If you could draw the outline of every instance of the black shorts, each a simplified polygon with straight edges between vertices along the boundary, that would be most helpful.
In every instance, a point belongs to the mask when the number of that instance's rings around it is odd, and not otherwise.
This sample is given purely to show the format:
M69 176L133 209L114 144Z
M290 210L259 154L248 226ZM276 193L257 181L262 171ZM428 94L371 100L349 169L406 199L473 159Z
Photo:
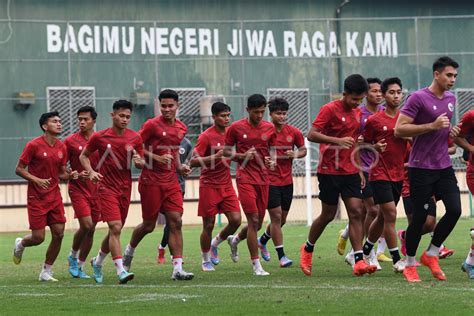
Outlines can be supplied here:
M326 204L331 205L338 205L339 196L344 198L348 198L352 197L362 199L361 184L361 179L359 174L343 175L338 175L322 174L318 173L317 175L319 184L319 199Z
M403 198L403 201L405 213L407 216L413 214L414 206L410 196ZM436 203L434 199L431 199L429 203L428 212L427 210L428 215L436 217Z
M282 186L277 186L269 185L269 191L268 204L267 209L271 209L279 207L284 211L289 211L290 209L293 197L293 184Z
M370 182L372 186L374 194L374 204L382 204L391 202L395 202L395 205L397 205L400 199L403 181L396 182L379 180Z
M363 172L365 179L366 186L362 189L362 195L363 199L365 199L372 198L374 195L373 187L369 181L369 173L365 172Z

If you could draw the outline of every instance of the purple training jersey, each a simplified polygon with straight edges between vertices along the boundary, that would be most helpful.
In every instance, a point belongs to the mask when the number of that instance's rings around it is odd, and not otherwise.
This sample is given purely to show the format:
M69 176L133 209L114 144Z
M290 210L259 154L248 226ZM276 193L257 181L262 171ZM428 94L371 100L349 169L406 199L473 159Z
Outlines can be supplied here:
M448 148L449 128L445 128L413 137L413 145L409 160L409 167L435 170L444 169L452 166L451 160L448 153ZM428 88L424 88L415 92L409 97L401 111L401 113L413 119L413 124L419 125L434 122L438 116L446 113L447 117L451 120L456 102L455 96L450 92L446 91L441 99L434 95Z
M361 149L360 154L361 166L364 172L369 172L369 169L371 165L374 161L375 159L375 155L373 151L369 150ZM363 104L359 106L359 107L361 111L360 130L361 135L365 129L365 127L368 117L380 111L382 111L386 108L382 105L378 105L376 111L374 112L369 111L369 110L365 104Z

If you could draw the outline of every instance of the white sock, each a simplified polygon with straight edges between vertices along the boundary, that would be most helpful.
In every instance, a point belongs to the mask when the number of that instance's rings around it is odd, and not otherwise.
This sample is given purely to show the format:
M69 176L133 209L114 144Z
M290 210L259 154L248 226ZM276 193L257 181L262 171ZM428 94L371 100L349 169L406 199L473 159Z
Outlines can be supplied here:
M123 261L122 257L118 257L114 259L113 260L116 268L117 274L118 275L120 275L124 270L125 272L123 265Z
M473 243L468 254L466 259L466 263L470 265L474 265L474 243Z
M78 256L78 252L80 252L73 249L71 249L70 254L70 255L72 258L76 258L77 260Z
M411 257L413 256L407 256L406 259L406 266L416 266L416 258L415 256Z
M430 244L427 251L426 252L427 255L430 256L434 256L438 257L439 255L440 247L437 247L432 244Z
M381 237L380 239L379 237L377 248L377 255L378 255L385 252L386 246L387 246L385 238Z
M43 270L44 271L50 273L53 265L50 265L46 263L44 263Z
M107 253L102 252L102 250L99 250L98 254L95 259L95 264L98 266L102 266L104 261L107 256Z
M78 265L79 269L82 269L85 263L86 262L79 259L78 261Z
M233 237L232 242L232 243L236 245L240 242L240 238L238 234L237 234Z
M214 247L218 247L221 242L223 241L220 236L220 233L218 234L212 239L211 244Z
M206 251L208 252L201 252L202 256L202 263L210 262L211 254L210 256L210 251Z
M342 238L347 240L349 237L349 225L347 224L342 234Z
M254 258L256 259L252 259L252 263L254 270L258 269L262 269L261 262L260 264L260 259L258 258Z
M173 258L172 260L173 268L173 272L182 271L182 258Z

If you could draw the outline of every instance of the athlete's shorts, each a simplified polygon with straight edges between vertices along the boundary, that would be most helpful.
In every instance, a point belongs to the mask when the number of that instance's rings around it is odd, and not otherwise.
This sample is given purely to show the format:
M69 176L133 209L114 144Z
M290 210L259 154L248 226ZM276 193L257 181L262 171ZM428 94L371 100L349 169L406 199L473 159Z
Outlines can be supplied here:
M43 229L47 226L51 226L53 224L65 223L66 220L63 203L60 195L57 199L44 201L39 199L36 197L28 197L27 205L29 225L31 230L38 230Z
M98 195L100 202L101 218L103 222L120 221L124 224L126 220L128 213L130 202L131 192L131 188L123 188L121 194L118 194L103 186L98 187Z
M81 218L91 216L93 222L95 223L99 222L101 218L101 214L98 196L88 197L83 194L79 192L75 192L73 189L69 189L69 194L72 206L75 214L75 218Z
M405 213L407 216L413 214L414 206L410 196L406 197L403 197L403 201L405 212ZM436 203L434 199L431 199L428 203L428 207L429 205L427 212L428 215L436 217L436 210L437 208Z
M373 197L374 195L373 187L369 181L369 173L365 172L363 172L365 179L365 186L362 190L362 195L363 199L367 199Z
M338 175L322 174L318 173L319 188L320 192L319 195L319 199L326 204L331 205L338 205L339 196L345 198L357 198L362 199L361 184L361 179L359 174L343 175Z
M403 185L403 181L396 182L379 180L377 181L373 181L369 183L372 185L374 196L374 200L375 204L383 204L391 202L395 202L395 205L397 205L400 199L402 187Z
M250 214L254 213L258 213L259 217L262 218L265 216L265 212L267 208L268 197L269 193L269 185L261 185L245 183L237 183L239 198L243 211Z
M281 207L282 210L288 212L290 209L293 197L293 184L282 186L277 186L269 185L269 193L268 204L267 208L270 209Z
M240 207L239 200L232 185L224 187L204 187L200 186L199 193L198 216L205 217L214 217L215 215L230 212L240 212Z
M143 220L147 220L156 221L160 212L174 212L183 213L183 194L178 183L167 185L146 185L139 182L139 191L141 196L142 216Z

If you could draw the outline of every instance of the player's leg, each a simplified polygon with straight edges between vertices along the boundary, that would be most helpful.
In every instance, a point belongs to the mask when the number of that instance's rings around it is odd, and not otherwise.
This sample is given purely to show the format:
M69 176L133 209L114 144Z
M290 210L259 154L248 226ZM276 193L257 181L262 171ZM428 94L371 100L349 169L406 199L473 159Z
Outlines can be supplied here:
M94 229L95 226L92 220L92 216L86 216L78 218L79 228L74 235L73 240L72 246L68 257L69 267L69 273L74 277L79 277L79 257L83 259L81 262L84 262L92 246Z
M172 263L173 267L172 280L191 280L194 276L194 275L183 270L182 266L183 258L183 247L182 224L182 212L176 211L168 211L162 210L166 217L166 221L169 226L170 231L169 240L169 246L170 250L173 255Z
M254 275L261 276L269 275L266 271L264 271L261 265L258 252L259 252L258 243L258 238L257 234L263 220L258 217L260 217L258 211L248 211L244 210L247 220L248 224L247 225L247 234L246 238L254 273Z
M470 230L470 236L472 240L472 243L469 251L466 258L461 267L461 270L467 273L468 277L472 280L474 280L474 228L473 226Z
M211 261L215 264L219 263L220 261L218 253L219 249L218 248L220 244L224 241L228 239L228 237L235 233L241 224L241 220L240 207L236 198L230 207L227 203L221 207L228 209L232 209L232 211L227 211L224 213L227 219L228 223L211 241Z
M284 186L280 188L281 196L281 212L280 227L282 227L286 223L286 219L289 211L291 207L293 196L293 184L289 184L291 185ZM282 241L280 246L274 242L275 247L279 258L280 267L288 267L292 265L293 261L286 256L283 245L283 232L280 228Z
M200 242L202 258L202 271L215 271L214 267L211 261L211 245L212 233L215 223L215 216L207 216L202 218L203 224L203 228L200 237Z
M87 279L91 278L84 272L84 267L91 249L92 249L94 236L95 232L96 223L94 221L92 227L88 232L83 241L81 245L78 257L78 260L79 278L83 279Z
M365 242L363 246L364 259L371 265L376 266L378 271L383 270L379 263L374 252L374 245L383 232L385 223L385 215L383 211L379 208L379 212L374 220L371 225Z
M338 239L336 248L339 255L343 255L345 251L346 245L349 238L349 224L346 224L345 228L339 231L338 235Z
M52 275L52 267L58 256L61 248L61 245L64 234L64 230L65 224L63 223L57 223L53 224L50 224L51 240L46 253L46 256L42 271L39 276L39 281L57 281Z
M269 185L269 194L267 206L268 211L270 218L270 222L267 226L264 233L260 236L258 241L262 259L268 262L271 257L266 245L269 240L273 237L273 241L274 245L281 247L282 243L281 220L282 213L281 204L282 195L281 186L277 186Z

